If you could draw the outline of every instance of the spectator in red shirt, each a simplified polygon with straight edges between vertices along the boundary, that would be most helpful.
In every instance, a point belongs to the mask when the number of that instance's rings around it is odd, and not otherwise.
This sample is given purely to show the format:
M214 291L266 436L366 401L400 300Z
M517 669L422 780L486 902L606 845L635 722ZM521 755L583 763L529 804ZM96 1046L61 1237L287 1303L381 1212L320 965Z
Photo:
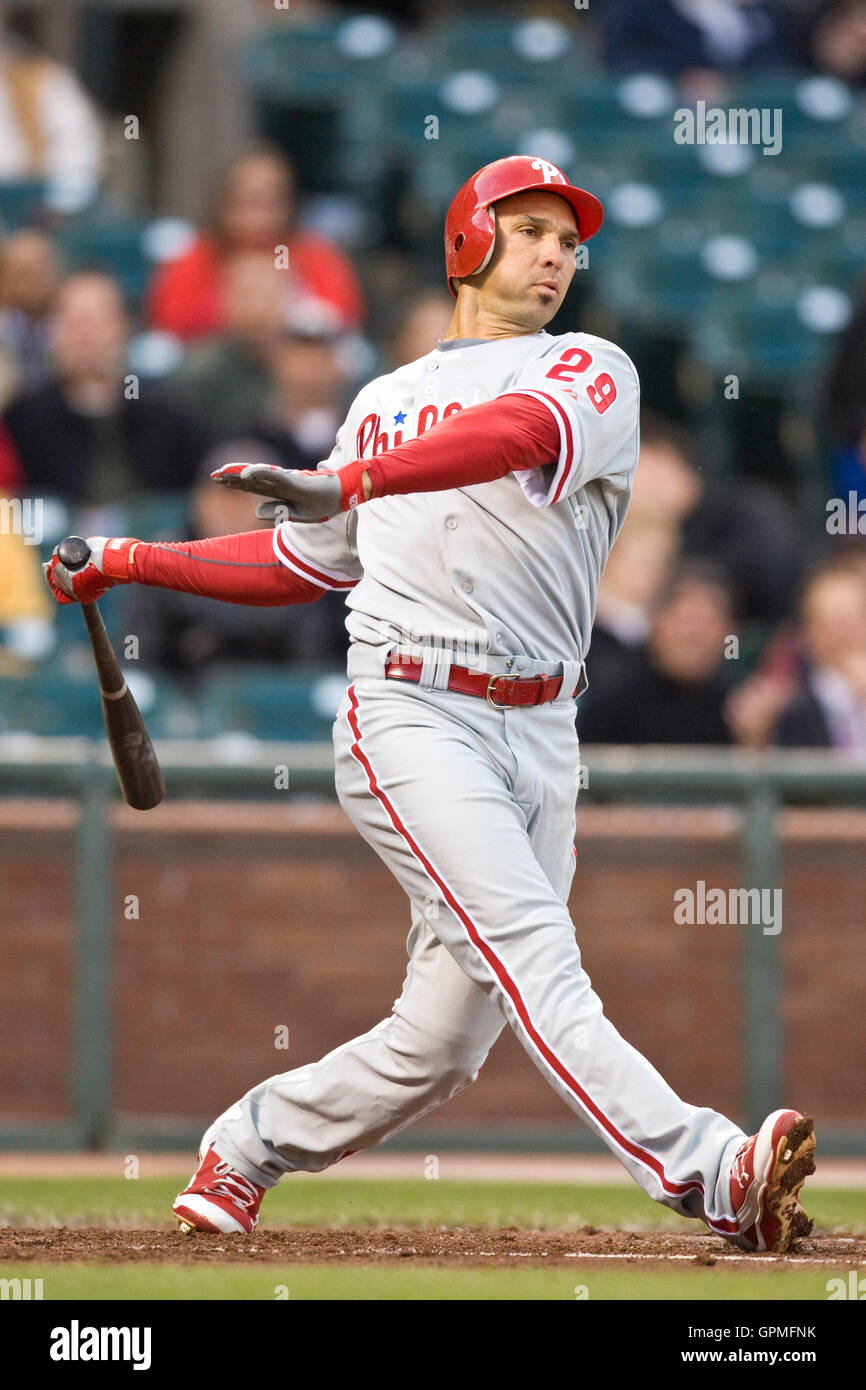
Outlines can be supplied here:
M331 303L349 327L357 327L365 316L359 281L346 255L324 236L295 227L296 198L293 168L279 151L260 145L234 162L226 172L218 192L213 231L198 234L191 246L176 259L159 267L148 291L147 316L151 326L188 341L210 337L224 329L225 313L222 290L224 265L235 253L264 250L276 257L280 246L288 249L288 274L301 294Z

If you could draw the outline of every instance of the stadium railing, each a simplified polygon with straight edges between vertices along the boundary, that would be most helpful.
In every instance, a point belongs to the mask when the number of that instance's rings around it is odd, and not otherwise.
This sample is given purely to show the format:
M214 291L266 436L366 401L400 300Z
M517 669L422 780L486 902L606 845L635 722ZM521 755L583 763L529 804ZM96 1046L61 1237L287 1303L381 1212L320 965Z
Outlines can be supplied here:
M0 736L0 794L74 798L78 806L75 846L74 1038L69 1067L71 1118L65 1123L0 1123L0 1148L114 1147L131 1141L130 1129L116 1126L112 1102L112 880L114 849L111 807L117 796L116 777L103 741ZM781 860L778 814L783 804L866 805L866 766L831 751L789 750L757 754L731 750L595 747L582 750L591 770L593 795L633 802L677 799L689 805L725 802L739 806L741 813L740 853L743 881L757 889L772 889L780 882ZM291 768L292 794L334 796L332 748L324 743L261 743L214 739L161 741L157 749L174 797L233 798L268 794L277 764ZM777 1104L781 1086L783 986L779 937L747 930L742 936L740 962L745 1078L744 1111L754 1124ZM136 1142L147 1147L195 1146L199 1132L143 1121L132 1130ZM822 1134L822 1151L827 1154L860 1154L866 1151L866 1130L856 1128ZM598 1148L594 1137L575 1128L568 1140L574 1151Z

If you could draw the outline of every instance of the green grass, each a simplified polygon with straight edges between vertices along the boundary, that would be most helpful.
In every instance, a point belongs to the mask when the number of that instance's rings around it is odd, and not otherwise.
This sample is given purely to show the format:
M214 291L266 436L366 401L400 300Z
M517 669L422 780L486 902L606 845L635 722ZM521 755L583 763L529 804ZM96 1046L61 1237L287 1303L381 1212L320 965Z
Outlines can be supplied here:
M0 1268L0 1278L42 1278L45 1300L202 1300L274 1300L281 1285L292 1300L575 1300L583 1287L589 1300L824 1300L828 1278L842 1271L818 1267L749 1266L737 1269L683 1265L649 1269L616 1264L601 1268L577 1260L555 1267L440 1268L403 1261L400 1265L368 1264L289 1265L7 1264ZM695 1231L700 1227L651 1202L635 1187L436 1180L320 1180L305 1175L286 1179L265 1200L262 1227L464 1226L565 1229L591 1225L600 1229ZM171 1227L170 1202L187 1175L179 1173L177 1179L69 1178L0 1179L0 1222L5 1225ZM819 1231L866 1234L866 1191L809 1188L808 1207Z
M578 1301L636 1300L719 1301L732 1299L765 1300L826 1300L826 1284L831 1272L814 1268L808 1271L778 1269L740 1273L710 1269L646 1271L557 1268L492 1269L366 1266L217 1266L89 1265L0 1265L0 1278L42 1278L44 1300L122 1300L126 1301L231 1300L331 1300L366 1301L461 1300Z
M698 1227L650 1200L635 1187L534 1183L399 1179L386 1181L345 1179L321 1181L309 1176L288 1177L266 1197L262 1210L262 1226L464 1226L574 1229L587 1224L606 1229L692 1231ZM170 1203L188 1175L179 1174L177 1179L69 1178L0 1179L0 1223L10 1225L83 1225L171 1226ZM808 1187L806 1205L819 1230L866 1234L866 1191Z

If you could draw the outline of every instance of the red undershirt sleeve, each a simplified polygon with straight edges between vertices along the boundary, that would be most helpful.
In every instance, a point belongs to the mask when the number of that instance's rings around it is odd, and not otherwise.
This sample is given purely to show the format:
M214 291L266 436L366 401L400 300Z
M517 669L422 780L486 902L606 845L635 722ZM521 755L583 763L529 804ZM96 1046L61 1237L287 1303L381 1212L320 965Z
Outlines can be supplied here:
M280 563L273 551L273 533L269 528L229 536L174 543L138 543L133 555L132 568L134 580L145 585L161 587L250 606L280 606L312 602L326 591Z
M429 429L426 433L362 463L370 478L373 497L456 488L495 480L515 471L556 463L560 453L559 428L549 408L533 397L512 394L460 410Z

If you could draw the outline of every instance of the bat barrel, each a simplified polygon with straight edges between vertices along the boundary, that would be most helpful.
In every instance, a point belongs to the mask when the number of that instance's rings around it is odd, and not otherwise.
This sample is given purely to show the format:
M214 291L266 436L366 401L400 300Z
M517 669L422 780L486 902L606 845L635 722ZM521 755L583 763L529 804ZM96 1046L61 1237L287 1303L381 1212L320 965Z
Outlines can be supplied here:
M91 640L98 675L107 735L125 801L136 810L150 810L161 802L165 793L164 778L153 746L133 696L119 667L97 604L92 602L82 608Z
M116 657L97 605L95 601L81 606L92 647L98 676L107 736L125 801L136 810L151 809L160 803L165 793L164 779L150 738ZM61 541L57 548L57 557L67 569L73 572L85 567L92 552L83 537L71 536Z

